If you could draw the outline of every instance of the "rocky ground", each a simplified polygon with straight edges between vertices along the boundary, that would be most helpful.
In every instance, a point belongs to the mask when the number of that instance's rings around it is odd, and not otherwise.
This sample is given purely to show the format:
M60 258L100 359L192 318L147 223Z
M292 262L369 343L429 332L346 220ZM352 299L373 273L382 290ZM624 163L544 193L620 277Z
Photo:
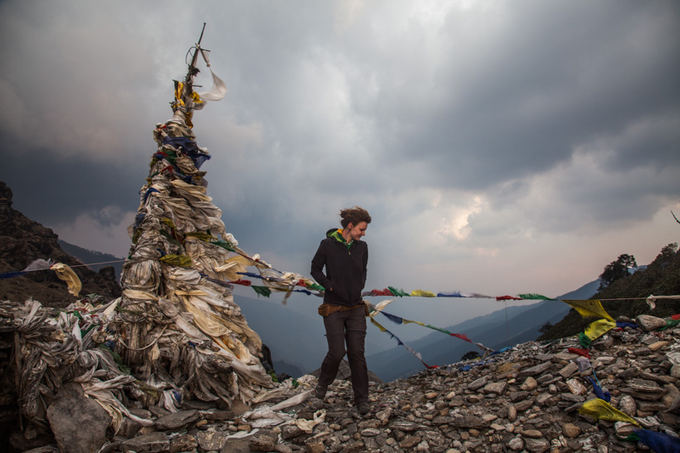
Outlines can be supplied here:
M480 362L468 361L433 370L426 370L412 377L387 383L371 383L371 411L362 418L350 404L351 384L346 380L335 380L324 401L312 398L282 410L266 411L273 404L297 394L302 400L315 385L316 379L310 375L300 378L296 389L288 382L279 389L278 396L245 412L246 407L221 410L205 403L185 402L183 410L172 414L158 407L152 410L134 409L132 413L155 420L153 426L143 427L128 420L114 441L107 444L101 451L241 452L258 451L296 452L403 451L441 452L503 452L507 451L550 452L586 451L609 452L648 450L643 444L623 440L635 427L628 423L597 420L579 414L578 409L584 401L595 398L589 377L597 377L603 389L611 392L611 405L636 418L642 427L676 436L680 426L680 392L678 388L680 343L677 339L680 327L649 332L629 327L611 331L592 344L590 360L569 352L568 347L579 347L576 336L547 344L529 342Z

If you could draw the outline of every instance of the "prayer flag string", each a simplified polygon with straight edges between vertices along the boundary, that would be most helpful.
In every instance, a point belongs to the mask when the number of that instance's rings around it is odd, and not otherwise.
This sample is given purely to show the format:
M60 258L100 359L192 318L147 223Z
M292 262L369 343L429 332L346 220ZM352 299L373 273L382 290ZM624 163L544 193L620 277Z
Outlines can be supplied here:
M426 363L423 359L421 354L413 349L408 345L403 342L394 334L383 326L372 317L369 317L370 321L382 332L388 333L391 337L395 339L399 345L403 346L404 348L421 362L425 367L429 369L438 368L438 365L430 365Z
M460 339L475 345L486 351L492 352L493 350L483 345L483 344L474 342L468 338L465 334L455 333L449 331L445 329L434 326L418 321L410 320L388 313L382 310L381 313L394 323L401 324L406 324L411 323L415 324L437 331L444 333L450 336L456 337Z

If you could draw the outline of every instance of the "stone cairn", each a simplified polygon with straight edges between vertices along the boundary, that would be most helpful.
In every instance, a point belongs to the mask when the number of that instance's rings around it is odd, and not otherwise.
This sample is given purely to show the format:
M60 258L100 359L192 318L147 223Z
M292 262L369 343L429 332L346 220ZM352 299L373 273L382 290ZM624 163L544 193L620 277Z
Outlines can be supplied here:
M130 420L142 426L155 425L146 412L139 416L133 410L145 408L162 408L173 413L190 401L202 402L223 408L248 407L260 393L274 387L274 382L261 363L262 343L257 333L250 329L239 307L233 300L231 281L240 280L240 273L252 266L264 273L272 269L267 263L240 250L234 237L226 232L221 213L206 192L205 172L198 169L211 155L197 145L191 122L193 111L203 106L203 100L192 90L197 56L200 52L209 64L199 39L185 81L175 83L172 120L156 125L153 135L158 147L152 157L147 181L140 191L140 201L135 222L130 228L132 244L121 275L122 296L111 301L95 305L88 298L79 300L60 312L30 299L24 303L0 302L0 346L11 345L13 360L3 369L2 380L15 380L20 434L11 442L23 451L51 433L62 451L94 451L104 443L107 427L115 436ZM291 281L297 282L297 274L286 274ZM89 430L81 429L84 424L97 426ZM276 289L280 281L270 285Z

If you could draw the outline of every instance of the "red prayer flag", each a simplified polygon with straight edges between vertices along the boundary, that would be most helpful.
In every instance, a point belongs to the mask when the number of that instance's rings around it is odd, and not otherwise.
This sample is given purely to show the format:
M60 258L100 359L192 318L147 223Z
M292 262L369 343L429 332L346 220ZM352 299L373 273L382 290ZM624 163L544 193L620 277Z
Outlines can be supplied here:
M496 297L497 302L498 301L513 300L523 300L520 298L508 295L503 295L505 296L500 296Z
M588 350L579 348L572 347L568 347L568 352L574 353L585 357L590 359L590 355Z
M465 341L472 343L470 339L464 334L450 333L451 336L457 337Z

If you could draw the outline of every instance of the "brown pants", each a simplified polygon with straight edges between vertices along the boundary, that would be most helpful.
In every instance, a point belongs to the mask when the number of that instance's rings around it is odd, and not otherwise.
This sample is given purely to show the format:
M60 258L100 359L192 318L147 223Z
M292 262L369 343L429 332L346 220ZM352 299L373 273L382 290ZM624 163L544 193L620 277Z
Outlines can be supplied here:
M368 375L364 352L366 329L365 311L360 307L355 309L336 312L324 317L324 323L328 345L328 352L323 361L318 382L324 388L328 387L336 377L340 363L345 354L345 343L347 347L347 352L351 375L355 404L368 401Z

